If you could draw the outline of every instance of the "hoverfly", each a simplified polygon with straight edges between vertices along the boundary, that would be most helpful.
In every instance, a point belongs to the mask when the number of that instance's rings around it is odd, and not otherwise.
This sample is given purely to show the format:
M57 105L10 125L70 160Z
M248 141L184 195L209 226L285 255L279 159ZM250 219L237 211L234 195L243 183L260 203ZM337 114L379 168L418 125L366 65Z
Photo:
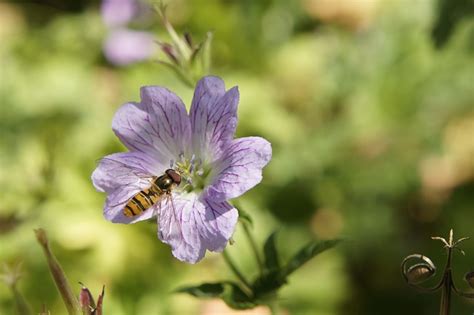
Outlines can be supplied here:
M123 210L124 215L128 217L133 217L140 214L159 202L166 196L171 196L171 191L181 184L181 176L179 172L173 169L167 169L163 175L159 176L153 176L151 179L151 184L150 188L144 189L139 192L128 201Z

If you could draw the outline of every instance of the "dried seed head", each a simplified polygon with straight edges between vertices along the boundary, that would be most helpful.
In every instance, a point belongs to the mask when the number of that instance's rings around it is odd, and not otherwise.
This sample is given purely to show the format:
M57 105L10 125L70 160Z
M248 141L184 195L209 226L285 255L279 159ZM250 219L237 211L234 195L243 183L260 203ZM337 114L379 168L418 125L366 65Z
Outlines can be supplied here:
M471 288L474 288L474 270L473 270L469 272L465 275L465 278L464 278Z
M432 266L428 264L424 263L418 263L408 268L406 275L407 281L411 284L418 284L430 278L435 272L435 268Z
M432 261L427 257L420 254L415 254L407 256L403 261L402 264L402 272L405 279L409 284L413 285L418 284L428 279L435 274L436 268ZM412 263L408 262L415 261Z

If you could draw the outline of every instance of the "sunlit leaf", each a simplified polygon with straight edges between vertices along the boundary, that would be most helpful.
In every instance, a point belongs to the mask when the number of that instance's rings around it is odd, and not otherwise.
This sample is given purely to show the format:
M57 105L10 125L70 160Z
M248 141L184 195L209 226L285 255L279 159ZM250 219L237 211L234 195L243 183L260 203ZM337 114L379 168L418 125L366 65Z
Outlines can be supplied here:
M319 241L313 241L309 243L305 246L297 253L292 257L286 266L283 272L284 275L287 276L299 268L305 263L317 255L335 246L343 240L338 239L333 240Z

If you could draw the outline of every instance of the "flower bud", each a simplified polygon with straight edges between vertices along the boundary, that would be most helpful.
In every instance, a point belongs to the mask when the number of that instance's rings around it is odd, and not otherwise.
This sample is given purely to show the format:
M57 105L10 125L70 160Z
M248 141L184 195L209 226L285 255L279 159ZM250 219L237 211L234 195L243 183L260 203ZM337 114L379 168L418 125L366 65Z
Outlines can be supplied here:
M91 293L90 293L89 289L85 287L82 283L80 283L82 287L81 292L79 296L79 303L80 303L83 314L84 315L91 315L93 310L95 307L95 303Z
M103 301L105 286L102 288L102 291L97 300L97 305L95 302L89 289L85 287L82 283L80 283L82 287L81 292L79 297L79 301L81 306L82 312L83 315L102 315L102 309Z
M177 65L179 65L179 62L177 54L174 48L171 44L165 43L160 43L161 48L164 53L169 57L171 61Z

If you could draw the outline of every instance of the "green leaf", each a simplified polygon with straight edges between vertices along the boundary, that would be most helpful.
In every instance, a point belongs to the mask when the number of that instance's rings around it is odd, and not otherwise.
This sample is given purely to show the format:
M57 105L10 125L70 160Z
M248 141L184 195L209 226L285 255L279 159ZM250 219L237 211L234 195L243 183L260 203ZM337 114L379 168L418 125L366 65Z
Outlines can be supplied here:
M179 288L174 292L181 293L186 293L198 298L220 298L231 308L240 310L252 308L259 304L236 283L229 281L223 281L225 282L210 283L206 283L196 286L191 286Z
M333 247L343 240L337 239L334 240L319 241L313 241L309 243L301 249L298 253L293 256L287 264L283 271L284 278L299 268L305 263L317 255Z
M278 290L286 283L286 277L281 275L283 274L279 268L274 270L265 272L264 274L256 278L252 285L252 290L254 294L259 300L266 299L270 298L275 295Z
M255 308L258 304L254 299L241 289L238 285L234 283L228 282L225 286L224 292L221 297L226 304L230 307L234 309L241 310Z
M206 283L196 286L191 286L179 288L174 292L181 293L187 293L195 297L200 298L207 298L220 297L224 292L224 283Z
M268 271L277 270L280 268L279 256L276 247L276 241L277 231L275 231L268 237L264 245L264 264L265 266Z

